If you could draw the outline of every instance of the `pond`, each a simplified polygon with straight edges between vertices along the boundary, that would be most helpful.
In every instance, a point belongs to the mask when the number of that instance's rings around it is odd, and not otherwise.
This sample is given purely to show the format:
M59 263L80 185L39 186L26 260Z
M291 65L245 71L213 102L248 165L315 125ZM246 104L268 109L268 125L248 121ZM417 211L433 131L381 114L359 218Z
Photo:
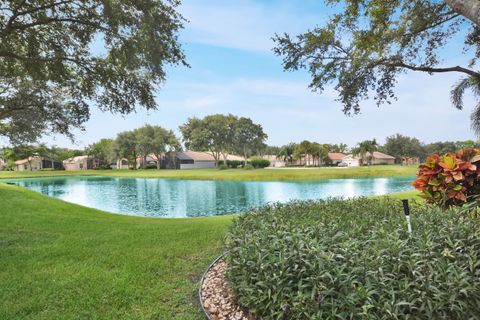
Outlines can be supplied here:
M37 192L69 202L114 213L138 216L161 217L190 217L220 215L232 213L238 213L273 202L286 202L290 200L300 200L323 199L331 197L341 197L346 198L379 195L410 190L413 177L400 177L357 179L335 179L307 181L217 181L131 178L90 177L52 177L48 178L18 179L8 181Z

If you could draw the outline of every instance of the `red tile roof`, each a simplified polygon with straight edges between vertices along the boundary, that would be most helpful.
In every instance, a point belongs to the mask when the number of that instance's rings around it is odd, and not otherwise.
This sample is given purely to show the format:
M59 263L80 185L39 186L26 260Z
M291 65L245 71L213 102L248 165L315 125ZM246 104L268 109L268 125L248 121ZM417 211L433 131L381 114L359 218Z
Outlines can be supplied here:
M342 160L346 155L342 153L338 153L330 152L329 151L328 156L332 161L338 160Z

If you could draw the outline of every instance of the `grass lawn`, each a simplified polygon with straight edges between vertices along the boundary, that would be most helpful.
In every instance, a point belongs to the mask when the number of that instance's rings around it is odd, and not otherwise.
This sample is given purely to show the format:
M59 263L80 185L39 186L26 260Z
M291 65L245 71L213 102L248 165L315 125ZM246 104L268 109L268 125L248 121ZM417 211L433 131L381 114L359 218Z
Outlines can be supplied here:
M0 319L202 319L196 295L200 276L215 256L221 252L223 237L233 216L186 219L158 219L116 215L71 204L24 189L0 183ZM400 198L416 197L415 191L395 195Z
M189 219L162 219L144 218L115 215L67 203L17 187L0 184L0 319L201 319L196 293L200 276L213 258L221 252L222 238L232 216Z
M383 165L381 166L340 168L335 167L325 168L291 168L250 170L234 169L225 170L213 169L171 170L105 170L69 171L26 171L22 172L12 171L0 171L0 178L17 178L36 177L74 175L96 175L122 177L153 178L199 179L211 180L311 180L338 178L356 178L379 177L402 176L415 176L418 166Z

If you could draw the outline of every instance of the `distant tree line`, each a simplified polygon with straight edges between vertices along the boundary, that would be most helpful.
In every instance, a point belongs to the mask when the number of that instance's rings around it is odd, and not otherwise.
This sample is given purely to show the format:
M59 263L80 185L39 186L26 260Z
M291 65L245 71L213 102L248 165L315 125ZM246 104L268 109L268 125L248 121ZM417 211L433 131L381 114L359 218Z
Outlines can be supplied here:
M391 136L387 137L385 144L381 146L375 139L362 141L350 148L345 143L333 144L323 144L306 140L296 143L291 143L281 146L267 146L264 150L264 154L273 155L289 164L296 162L302 164L302 161L314 165L328 165L330 160L328 157L328 152L341 153L345 154L350 153L364 159L368 162L373 152L378 151L395 157L397 163L401 163L402 158L418 158L421 162L430 154L444 154L454 152L461 149L468 148L476 148L480 147L480 141L467 140L465 141L452 141L436 142L427 144L423 143L417 138L410 137L399 134L396 134Z
M227 154L236 154L248 159L254 156L274 156L290 165L294 164L318 166L323 165L329 165L331 161L328 155L330 152L356 155L367 161L374 151L379 151L395 157L397 163L401 163L403 158L418 158L421 162L430 154L444 154L470 147L480 147L480 141L467 140L463 141L448 141L425 144L416 138L397 134L387 137L385 144L381 146L375 139L362 141L350 148L344 143L328 144L305 140L298 143L291 143L281 146L271 146L265 144L267 137L261 125L254 123L251 119L232 115L213 114L202 118L192 117L179 127L181 138L176 136L173 130L167 129L157 125L145 125L136 129L119 133L115 139L102 139L88 146L83 150L76 150L54 146L48 148L45 144L33 145L21 145L0 149L0 157L8 161L6 168L12 168L14 160L30 158L34 156L48 157L60 161L79 155L87 155L98 160L98 168L107 169L119 159L126 159L130 167L135 168L138 156L146 160L147 156L153 156L156 160L157 169L159 169L161 156L171 152L183 150L182 145L188 150L209 152L217 162L227 163Z

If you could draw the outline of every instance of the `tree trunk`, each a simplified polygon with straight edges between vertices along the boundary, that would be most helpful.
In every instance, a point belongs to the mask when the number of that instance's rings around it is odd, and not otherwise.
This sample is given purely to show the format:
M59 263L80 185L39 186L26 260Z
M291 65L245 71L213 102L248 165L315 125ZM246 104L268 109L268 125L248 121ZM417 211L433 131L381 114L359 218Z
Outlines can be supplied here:
M226 153L222 152L222 155L224 159L224 165L227 166L228 166L227 163L227 157Z
M212 155L214 158L215 163L215 167L219 166L218 165L219 157L219 153L214 151L210 151Z
M245 147L244 148L244 155L243 153L244 157L244 167L246 166L247 162L247 156L248 158L247 153L248 153Z
M137 168L137 158L136 153L133 153L133 170L136 170Z
M160 162L160 156L159 154L155 154L155 155L157 159L157 170L160 170L161 163Z
M480 26L480 0L445 0L446 3L456 12L465 17L475 24L475 25Z

